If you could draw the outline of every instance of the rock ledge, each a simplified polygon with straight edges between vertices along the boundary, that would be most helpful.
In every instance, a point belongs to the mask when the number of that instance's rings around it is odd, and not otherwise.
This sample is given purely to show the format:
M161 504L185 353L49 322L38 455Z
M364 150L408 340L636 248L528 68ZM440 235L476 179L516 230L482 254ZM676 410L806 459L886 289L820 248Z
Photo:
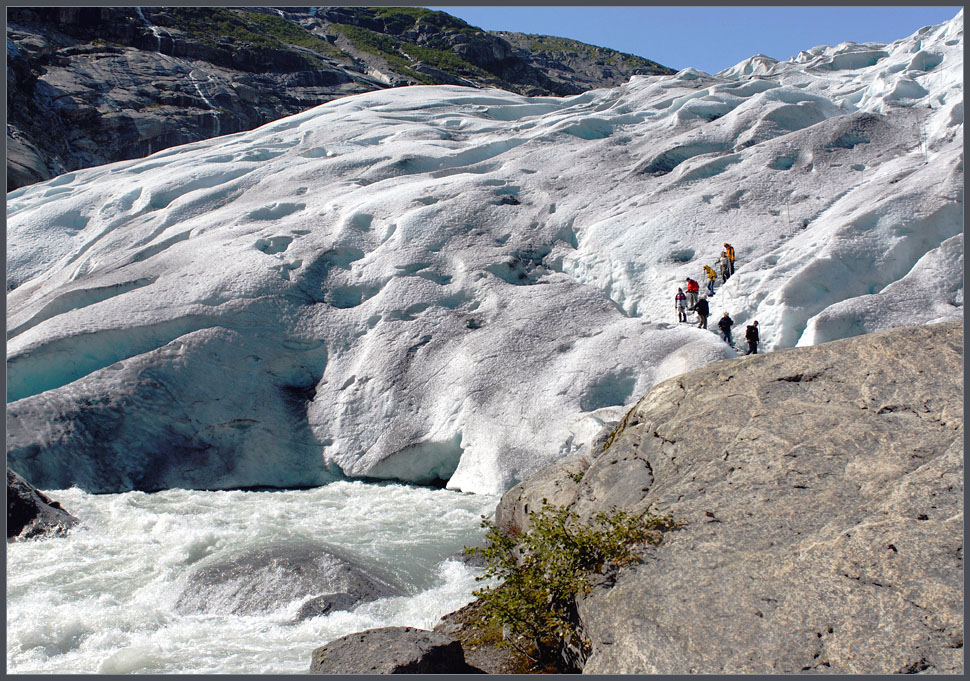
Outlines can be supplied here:
M820 345L718 362L658 384L632 408L607 449L593 456L580 480L575 459L544 470L508 492L497 512L497 522L522 526L525 504L537 505L547 493L585 517L615 505L636 510L652 505L686 524L660 546L645 551L643 563L620 571L614 583L600 585L578 604L579 622L592 647L583 672L602 674L760 673L963 673L963 438L962 324L950 323L886 331Z
M466 664L461 644L457 640L439 633L408 627L384 627L351 634L335 640L313 651L310 673L327 674L437 674L482 673Z

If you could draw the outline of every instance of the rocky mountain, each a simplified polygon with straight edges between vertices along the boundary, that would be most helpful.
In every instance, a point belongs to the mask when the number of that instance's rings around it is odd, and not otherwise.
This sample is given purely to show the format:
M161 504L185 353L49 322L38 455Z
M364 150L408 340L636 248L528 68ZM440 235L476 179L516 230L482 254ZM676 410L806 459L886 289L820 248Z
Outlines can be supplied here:
M506 493L496 513L496 523L508 527L527 527L527 512L548 503L569 506L584 518L615 506L631 510L659 509L685 524L658 546L645 549L643 562L606 578L578 603L580 625L592 648L580 663L585 673L620 674L962 673L963 667L963 334L961 322L882 332L825 344L718 362L661 383L640 399L617 427L603 434L604 446L541 471Z
M617 86L634 74L664 74L672 71L647 59L557 38L488 33L442 12L413 8L145 8L11 7L7 14L8 191L76 169L147 155L172 146L249 129L342 96L401 85L454 84L497 87L526 95L572 95L594 88Z

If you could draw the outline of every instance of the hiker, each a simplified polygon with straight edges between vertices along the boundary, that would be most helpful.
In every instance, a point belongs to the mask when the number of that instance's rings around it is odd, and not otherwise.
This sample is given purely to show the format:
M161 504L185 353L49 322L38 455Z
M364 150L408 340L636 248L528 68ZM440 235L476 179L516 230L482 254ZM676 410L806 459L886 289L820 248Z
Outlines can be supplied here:
M724 250L729 260L730 274L733 275L735 270L735 251L732 245L726 242L722 245L724 246Z
M686 303L687 298L682 289L683 288L678 288L675 297L675 305L678 315L678 322L687 322L686 308L687 302Z
M718 322L718 326L721 338L723 340L733 348L733 342L731 334L731 328L734 322L730 317L727 311L724 311L722 317Z
M730 262L728 257L726 251L722 251L718 261L719 268L722 279L722 284L725 283L730 276Z
M707 296L705 295L700 297L695 307L695 310L699 318L698 328L707 329L707 319L709 315L709 306Z
M748 351L744 354L757 354L757 347L760 339L759 337L758 322L755 320L752 324L747 326L745 336L745 338L748 344Z
M707 278L707 287L709 295L713 296L715 292L714 291L714 286L717 275L714 269L709 266L705 264L703 267L705 274Z
M688 310L693 311L696 305L698 298L699 286L698 282L687 276L686 280L687 286L688 306Z

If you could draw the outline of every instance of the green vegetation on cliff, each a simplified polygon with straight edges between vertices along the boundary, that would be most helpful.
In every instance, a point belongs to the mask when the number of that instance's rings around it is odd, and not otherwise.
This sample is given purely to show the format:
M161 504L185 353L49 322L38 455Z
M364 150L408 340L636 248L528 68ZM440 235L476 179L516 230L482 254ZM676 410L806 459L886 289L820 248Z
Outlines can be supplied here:
M511 43L536 54L543 54L555 58L560 58L573 54L589 60L621 68L644 69L663 74L675 73L674 71L654 61L635 55L621 52L608 48L591 45L567 38L543 35L506 32L494 32Z
M388 31L398 34L404 32L419 23L426 23L451 32L470 33L480 33L481 31L462 20L443 12L414 7L380 7L371 9L376 17L384 21Z
M379 57L386 61L390 68L419 82L427 84L434 83L433 79L412 69L411 62L400 51L401 43L390 36L361 27L345 24L331 24L331 28L337 31L347 38L356 49Z
M422 83L435 83L434 79L413 69L415 63L422 62L432 67L460 75L488 78L490 74L460 57L451 51L401 41L384 33L379 33L362 27L344 24L332 24L331 27L345 36L356 49L375 55L385 60L391 68Z
M486 529L487 546L467 549L468 553L481 554L488 564L481 579L498 578L501 584L474 592L480 603L484 629L497 626L508 633L499 644L509 646L532 661L536 671L567 671L559 655L565 647L584 649L587 645L579 638L574 624L575 598L591 589L593 577L611 568L638 562L637 547L661 544L665 532L678 526L671 517L656 515L648 510L638 515L615 507L608 512L599 512L585 523L569 508L548 505L529 513L529 530L523 533L517 528L502 528L486 519L482 524Z
M278 16L240 9L175 7L164 10L174 21L173 27L191 35L204 44L214 46L227 39L238 45L278 49L298 47L333 56L339 56L343 54L325 40L316 36L293 22Z

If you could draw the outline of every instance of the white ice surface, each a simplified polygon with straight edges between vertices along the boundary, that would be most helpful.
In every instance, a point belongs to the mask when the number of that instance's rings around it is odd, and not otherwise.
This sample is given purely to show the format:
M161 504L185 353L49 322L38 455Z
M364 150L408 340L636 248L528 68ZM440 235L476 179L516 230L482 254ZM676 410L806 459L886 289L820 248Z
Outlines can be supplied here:
M676 323L672 295L688 275L704 283L701 265L713 264L725 240L737 248L737 272L712 298L711 328L725 309L735 318L735 337L758 318L765 349L817 343L895 326L963 318L963 11L954 20L892 43L813 48L784 63L760 55L713 76L689 68L672 77L634 77L627 85L566 98L536 97L450 86L391 89L341 99L250 131L162 151L147 158L79 171L8 193L8 455L11 466L41 488L81 487L88 490L317 485L341 474L422 482L447 478L452 489L493 493L579 447L657 381L734 354L714 333Z

